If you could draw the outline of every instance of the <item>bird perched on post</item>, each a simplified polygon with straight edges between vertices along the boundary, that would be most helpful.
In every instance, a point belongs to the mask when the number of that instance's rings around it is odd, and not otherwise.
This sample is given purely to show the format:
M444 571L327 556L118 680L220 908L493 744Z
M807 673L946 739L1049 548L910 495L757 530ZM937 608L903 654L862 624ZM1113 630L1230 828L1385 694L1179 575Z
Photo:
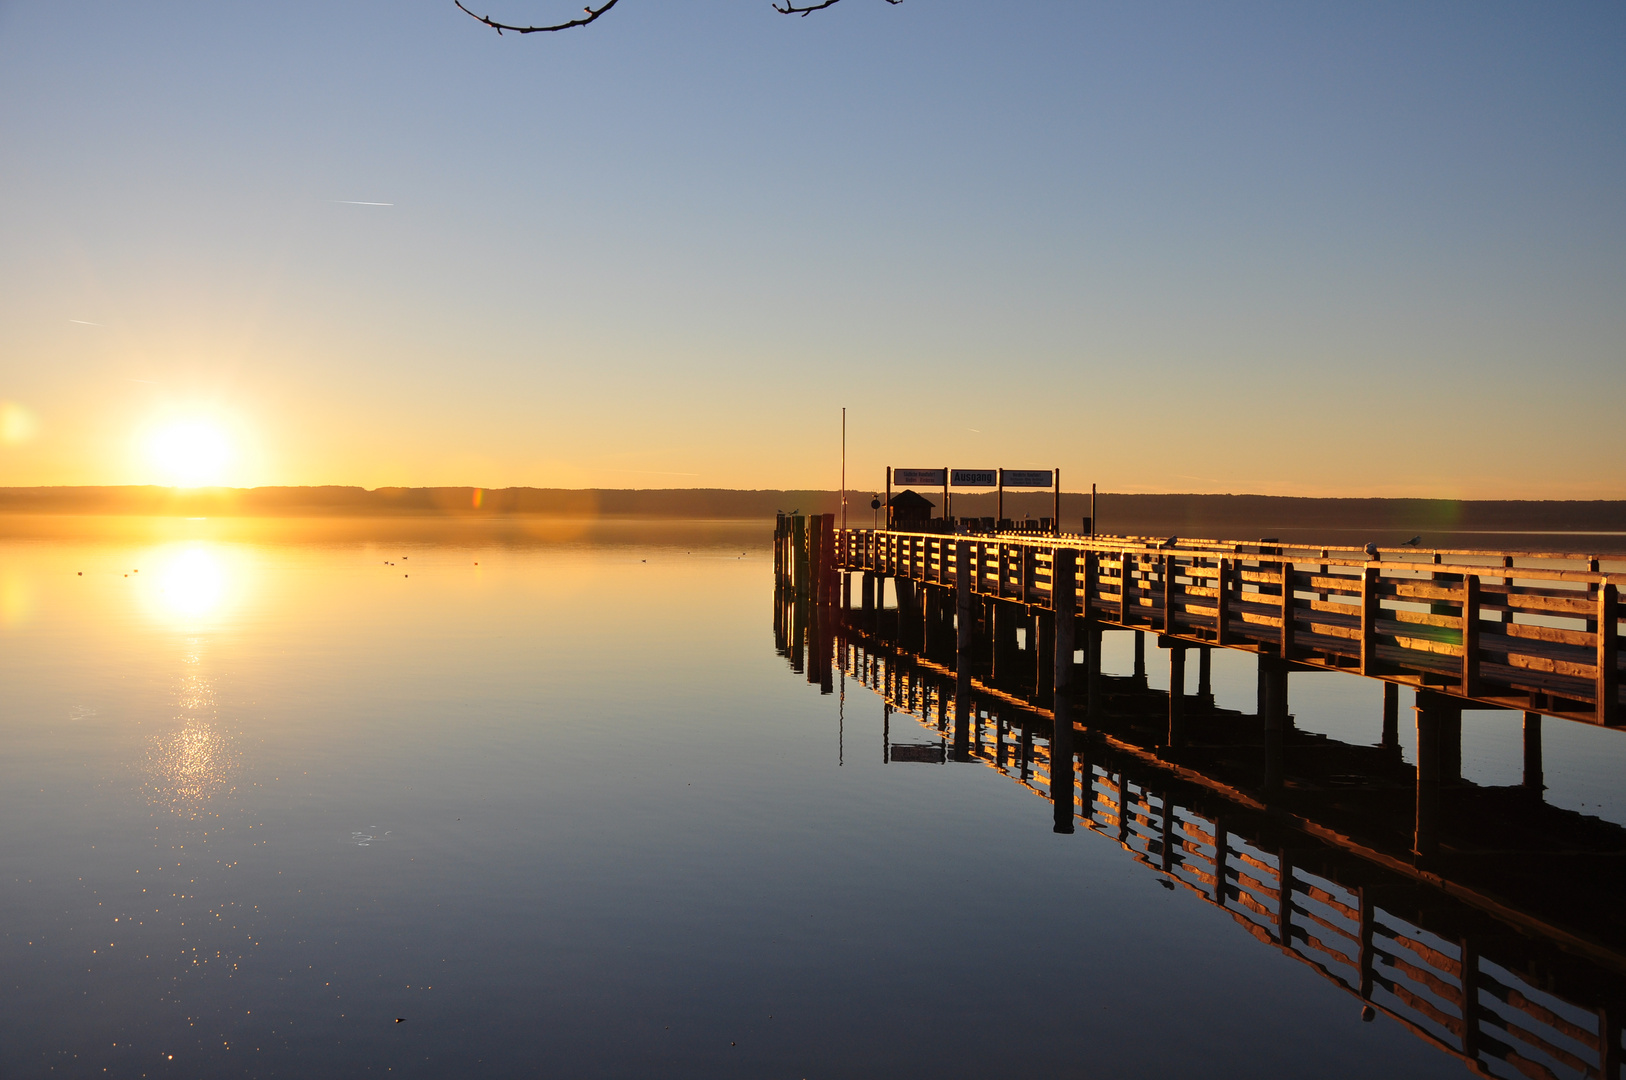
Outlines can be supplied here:
M1178 544L1179 540L1178 536L1170 536L1159 544L1159 549L1166 549L1174 546Z
M1379 559L1379 552L1376 544L1372 542L1368 542L1363 549L1368 558L1375 561Z

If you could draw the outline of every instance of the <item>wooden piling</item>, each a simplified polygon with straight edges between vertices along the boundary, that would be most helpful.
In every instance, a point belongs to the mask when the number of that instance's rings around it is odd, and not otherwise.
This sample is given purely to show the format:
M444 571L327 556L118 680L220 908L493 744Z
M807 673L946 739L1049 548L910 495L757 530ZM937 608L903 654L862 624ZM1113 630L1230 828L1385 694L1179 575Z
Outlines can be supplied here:
M1598 723L1614 727L1620 723L1618 660L1618 590L1614 582L1604 581L1597 590L1596 641L1596 694Z
M1169 650L1170 666L1170 684L1168 700L1168 725L1166 742L1169 748L1177 748L1183 745L1184 730L1185 680L1185 659L1186 647L1178 642L1171 642Z
M1206 645L1198 646L1198 683L1197 694L1203 709L1209 711L1214 710L1215 702L1212 686L1211 670L1212 666L1212 648Z
M1051 781L1056 832L1071 833L1074 829L1073 719L1071 706L1076 619L1076 551L1059 547L1053 553L1052 593L1051 672L1053 724Z
M974 575L968 571L973 556L971 543L963 540L956 543L956 654L955 671L956 677L954 727L954 750L957 758L963 759L969 750L969 728L971 709L971 672L974 643L975 618L973 612Z
M807 519L805 515L794 515L791 520L792 572L794 588L798 595L805 598L809 594L808 583Z
M1399 696L1400 689L1398 685L1385 682L1383 686L1382 724L1381 747L1397 756L1400 752L1398 732Z
M823 591L825 582L824 563L825 552L824 535L825 522L823 515L811 515L808 522L808 564L809 598L816 607L824 607L827 599Z
M1540 713L1525 711L1523 715L1523 787L1530 793L1539 798L1545 789L1543 771L1542 737L1541 728L1542 717Z

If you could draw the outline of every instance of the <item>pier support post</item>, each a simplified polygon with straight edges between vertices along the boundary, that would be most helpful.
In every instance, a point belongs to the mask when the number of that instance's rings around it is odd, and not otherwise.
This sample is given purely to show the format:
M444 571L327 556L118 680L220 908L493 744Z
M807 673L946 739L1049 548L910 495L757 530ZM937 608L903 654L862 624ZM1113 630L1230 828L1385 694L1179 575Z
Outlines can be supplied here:
M1169 649L1170 669L1168 712L1167 746L1172 749L1182 746L1184 734L1185 674L1186 646L1177 642L1172 642Z
M969 726L971 706L971 673L975 624L971 574L960 573L956 585L956 667L954 730L954 755L960 761L969 755ZM959 541L956 550L956 566L968 567L971 556L969 542Z
M1265 748L1265 789L1273 794L1281 789L1286 765L1286 743L1290 723L1288 705L1288 670L1286 662L1262 652L1259 656L1260 709L1262 714Z
M1542 719L1541 714L1527 711L1523 713L1523 785L1526 790L1537 798L1541 798L1544 788L1541 725Z
M1145 633L1137 629L1134 633L1134 659L1133 676L1143 688L1147 680L1147 674L1145 656Z
M1441 787L1455 779L1451 772L1453 761L1460 774L1460 741L1454 755L1447 749L1446 742L1454 735L1460 740L1460 705L1441 695L1420 689L1417 696L1416 806L1413 853L1420 862L1427 862L1437 857L1438 851Z
M1016 667L1016 655L1019 651L1017 644L1017 631L1019 619L1024 618L1026 614L1013 603L996 601L991 603L989 612L992 620L991 634L993 649L992 678L999 683L1009 683Z
M1092 726L1100 723L1104 710L1104 692L1101 665L1101 657L1104 631L1098 623L1090 622L1087 626L1087 651L1086 655L1087 689L1087 719Z
M1215 707L1211 676L1212 656L1212 648L1206 645L1198 646L1198 682L1197 693L1202 709L1207 712L1212 712Z
M875 574L867 569L861 573L861 607L867 625L872 618L876 607L876 587L877 579Z
M1398 732L1399 698L1399 685L1385 682L1383 686L1383 702L1381 747L1398 758L1400 751Z
M1054 683L1053 676L1055 660L1055 619L1051 613L1036 612L1030 616L1029 629L1030 637L1029 644L1034 657L1035 703L1042 705L1050 698Z
M794 515L791 520L792 565L793 583L798 596L807 597L809 592L808 571L809 566L807 541L808 537L807 517L803 515Z
M1050 779L1054 816L1054 832L1072 834L1075 804L1073 743L1074 739L1071 699L1076 620L1076 551L1059 548L1053 551L1052 642L1051 671L1053 721Z

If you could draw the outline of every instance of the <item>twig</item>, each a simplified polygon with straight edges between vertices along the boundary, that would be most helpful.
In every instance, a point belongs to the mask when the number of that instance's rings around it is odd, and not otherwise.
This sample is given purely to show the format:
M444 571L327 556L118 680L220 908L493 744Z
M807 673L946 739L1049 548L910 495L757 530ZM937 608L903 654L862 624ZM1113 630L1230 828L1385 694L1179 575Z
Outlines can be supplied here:
M500 35L505 30L523 34L559 31L587 25L595 21L617 4L620 0L606 0L601 7L595 10L590 5L584 8L585 16L555 25L541 26L520 26L497 22L489 16L477 15L471 11L459 0L453 0L457 7L476 20L496 30Z
M839 0L825 0L819 3L801 7L795 6L792 0L786 0L785 6L781 7L777 4L773 4L774 10L786 15L798 14L804 17L812 12L825 9L841 1ZM887 3L894 5L900 4L903 0L886 0Z

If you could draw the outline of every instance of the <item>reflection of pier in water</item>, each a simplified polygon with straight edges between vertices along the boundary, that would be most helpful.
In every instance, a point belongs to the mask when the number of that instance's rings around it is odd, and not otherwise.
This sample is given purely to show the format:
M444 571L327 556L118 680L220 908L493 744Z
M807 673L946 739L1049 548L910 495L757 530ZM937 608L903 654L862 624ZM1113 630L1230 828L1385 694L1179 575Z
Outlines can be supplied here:
M1318 971L1361 1001L1484 1073L1503 1076L1620 1078L1622 1005L1626 1000L1626 923L1616 912L1626 875L1626 829L1548 805L1541 800L1539 745L1523 786L1489 788L1460 778L1460 751L1439 745L1440 775L1421 778L1398 751L1396 695L1386 695L1380 745L1354 745L1294 729L1286 710L1287 676L1261 680L1261 709L1251 715L1215 707L1206 680L1179 704L1188 726L1177 746L1169 740L1170 695L1147 688L1142 648L1132 677L1097 674L1097 711L1057 740L1036 635L1026 633L999 652L975 626L969 655L952 619L923 617L917 608L850 611L807 603L783 588L775 594L775 641L794 669L828 692L838 679L859 681L884 700L883 758L893 762L970 762L993 768L1051 803L1057 831L1081 827L1112 838L1171 885L1229 912L1251 936ZM897 732L893 714L912 716L912 734Z

